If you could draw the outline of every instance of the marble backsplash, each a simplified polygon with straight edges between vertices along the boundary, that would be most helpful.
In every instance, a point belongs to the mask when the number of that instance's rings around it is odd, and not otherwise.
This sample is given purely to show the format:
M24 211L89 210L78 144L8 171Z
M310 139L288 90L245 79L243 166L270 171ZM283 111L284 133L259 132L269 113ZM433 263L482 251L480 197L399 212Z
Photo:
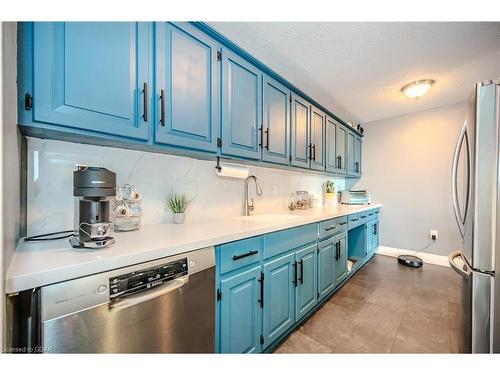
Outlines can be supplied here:
M142 195L143 213L141 219L143 225L172 222L172 214L165 207L165 198L172 192L185 193L194 200L187 212L187 221L217 217L230 217L242 215L244 180L220 177L215 174L215 161L205 161L183 157L139 151L34 138L28 138L27 171L27 236L72 228L74 217L74 198L72 194L72 173L78 164L105 167L117 173L117 184L122 185L128 183L135 186ZM256 196L253 182L250 188L250 196L256 201L254 214L286 211L290 193L299 190L306 190L315 195L322 205L322 183L331 177L314 174L260 167L250 166L250 173L257 176L261 184L263 192L263 196ZM345 180L341 178L334 178L337 191L345 189Z

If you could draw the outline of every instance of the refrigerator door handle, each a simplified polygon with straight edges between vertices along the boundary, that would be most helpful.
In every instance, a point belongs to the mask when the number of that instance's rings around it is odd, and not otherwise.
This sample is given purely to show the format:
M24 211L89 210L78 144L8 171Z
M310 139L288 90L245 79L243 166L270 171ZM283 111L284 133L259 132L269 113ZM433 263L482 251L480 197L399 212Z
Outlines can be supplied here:
M469 204L471 188L470 187L471 181L470 170L471 164L470 146L469 142L467 122L465 122L458 138L455 148L452 166L452 196L454 212L458 227L463 239L465 236L465 223ZM461 149L464 143L467 148L467 183L466 202L464 211L462 215L458 199L458 186L457 175Z
M454 270L465 279L467 280L471 277L472 271L469 267L467 263L464 259L461 251L455 251L451 253L450 253L448 257L448 260L451 267Z

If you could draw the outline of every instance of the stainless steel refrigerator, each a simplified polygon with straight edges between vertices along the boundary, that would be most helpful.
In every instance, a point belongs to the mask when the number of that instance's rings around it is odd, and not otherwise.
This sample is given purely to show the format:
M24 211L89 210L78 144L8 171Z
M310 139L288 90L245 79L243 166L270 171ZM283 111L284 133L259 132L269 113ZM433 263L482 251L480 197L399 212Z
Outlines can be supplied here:
M458 228L463 240L462 248L449 254L449 264L462 278L462 310L459 315L463 329L460 346L462 352L483 353L500 352L500 275L495 278L495 270L500 270L500 163L499 159L500 139L500 80L477 83L472 94L467 114L455 148L452 169L452 187L453 205Z

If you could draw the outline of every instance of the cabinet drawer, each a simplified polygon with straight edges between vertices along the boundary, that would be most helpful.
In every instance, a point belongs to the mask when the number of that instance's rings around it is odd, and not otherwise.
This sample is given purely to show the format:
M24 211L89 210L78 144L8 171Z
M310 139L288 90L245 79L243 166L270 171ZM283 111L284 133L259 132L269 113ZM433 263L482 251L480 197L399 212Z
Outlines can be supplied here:
M375 219L376 217L375 209L370 209L372 210L367 211L367 221L370 221Z
M340 233L347 230L347 226L348 222L346 216L336 218L327 220L319 223L319 239L323 239L335 234Z
M361 224L360 221L360 214L358 213L354 213L356 214L352 214L348 215L348 229L354 228L355 227Z
M296 248L309 243L316 241L317 237L317 224L313 223L290 229L288 229L264 235L264 259L266 259L279 254Z
M262 247L261 237L258 236L221 245L219 250L220 252L220 273L223 274L259 261L261 257Z
M337 233L338 230L337 225L338 222L338 218L334 218L329 220L323 221L319 223L319 238L320 240L327 237Z
M364 211L359 213L359 220L358 224L362 224L366 223L369 219L368 218L368 211Z

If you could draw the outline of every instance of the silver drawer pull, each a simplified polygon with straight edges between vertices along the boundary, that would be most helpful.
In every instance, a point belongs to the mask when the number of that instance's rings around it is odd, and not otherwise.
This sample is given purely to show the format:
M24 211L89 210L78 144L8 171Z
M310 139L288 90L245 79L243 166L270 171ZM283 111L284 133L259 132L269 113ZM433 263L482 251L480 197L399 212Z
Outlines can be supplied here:
M328 227L330 228L325 228L325 231L329 231L335 229L335 227Z

